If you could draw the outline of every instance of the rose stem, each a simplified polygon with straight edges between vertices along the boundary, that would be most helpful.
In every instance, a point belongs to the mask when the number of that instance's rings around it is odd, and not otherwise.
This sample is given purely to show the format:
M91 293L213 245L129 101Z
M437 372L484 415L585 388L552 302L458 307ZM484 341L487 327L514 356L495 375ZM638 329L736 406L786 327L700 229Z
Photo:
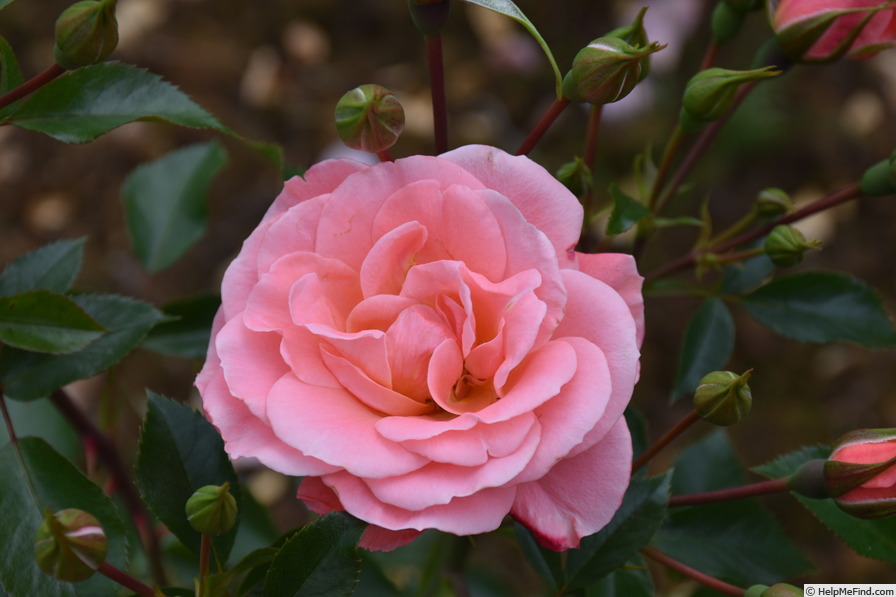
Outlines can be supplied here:
M64 390L58 389L50 395L51 402L74 428L79 435L92 440L98 456L106 465L118 488L146 549L155 581L161 585L165 585L165 576L162 564L158 540L150 525L148 516L136 491L129 474L115 447L111 442L73 402Z
M666 146L651 190L648 207L652 208L660 193L667 177L684 138L684 131L679 123L675 129Z
M447 131L447 111L445 91L444 66L441 35L425 36L432 100L435 144L437 155L446 152L448 148Z
M381 162L388 162L395 161L389 149L385 149L375 153Z
M55 63L48 68L28 81L0 96L0 108L3 108L12 103L30 94L59 76L66 72L66 69Z
M722 128L734 113L752 89L756 86L757 81L753 81L745 84L738 90L732 107L724 117L709 124L700 134L688 153L669 185L659 197L657 201L654 213L659 214L668 202L674 196L681 185L686 179Z
M517 150L515 155L527 155L541 138L546 131L557 118L570 103L568 99L562 97L554 100L541 118Z
M197 594L199 595L203 595L203 590L208 573L211 544L210 536L202 533L201 537L200 552L199 575L199 584Z
M778 225L789 224L824 210L829 209L847 201L865 197L858 183L826 196L802 208L752 231L746 232L711 250L723 252L750 242L765 235ZM649 282L659 278L664 277L693 265L706 250L692 251L681 258L666 265L646 276L645 281Z
M593 172L599 138L602 110L602 104L593 104L590 110L586 140L584 149L583 158L584 164ZM594 190L590 185L586 190L582 199L584 210L584 221L586 226L588 225L593 208Z
M711 68L714 63L721 45L717 42L713 40L707 47L699 68L700 72L701 71Z
M759 496L790 491L789 482L789 476L776 479L763 481L748 485L707 492L692 494L672 496L669 501L669 507L677 507L697 505Z
M727 583L697 570L649 546L642 549L643 554L657 562L720 593L733 597L743 597L745 590Z
M641 468L670 443L701 418L696 411L692 409L685 417L669 430L652 445L645 450L633 464L632 469L632 474Z
M134 578L128 574L111 565L107 562L103 562L97 569L97 571L122 586L142 597L154 597L155 593L153 589Z

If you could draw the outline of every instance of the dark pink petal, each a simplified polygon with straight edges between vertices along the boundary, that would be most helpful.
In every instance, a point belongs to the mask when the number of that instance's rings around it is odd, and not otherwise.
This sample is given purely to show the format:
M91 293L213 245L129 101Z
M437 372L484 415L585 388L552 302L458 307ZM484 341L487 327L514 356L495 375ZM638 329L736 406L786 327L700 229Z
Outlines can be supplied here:
M610 522L621 503L628 484L631 471L632 451L630 436L624 419L620 419L602 440L578 456L561 461L544 477L538 481L518 485L516 498L511 513L514 517L531 531L543 546L556 551L576 548L583 537L593 534Z
M387 529L398 530L414 529L421 530L432 528L460 535L484 533L495 530L509 511L514 499L515 491L514 487L502 487L486 489L467 497L459 497L444 505L435 506L419 511L412 511L385 504L375 497L362 479L343 471L322 477L322 481L335 490L345 510L358 518Z
M344 389L313 386L302 383L292 375L287 375L275 384L268 396L268 413L273 431L278 438L305 454L337 467L343 468L353 475L372 478L404 474L427 464L425 459L384 438L375 431L375 424L382 416L359 401Z

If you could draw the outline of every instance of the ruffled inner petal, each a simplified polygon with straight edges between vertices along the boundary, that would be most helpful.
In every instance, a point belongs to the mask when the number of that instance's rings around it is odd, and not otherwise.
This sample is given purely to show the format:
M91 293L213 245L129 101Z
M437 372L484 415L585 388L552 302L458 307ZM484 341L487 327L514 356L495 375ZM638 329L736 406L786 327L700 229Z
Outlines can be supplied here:
M382 294L399 294L408 270L415 262L418 252L423 248L428 236L426 228L418 222L413 221L404 223L380 237L363 261L360 272L361 285L364 298Z

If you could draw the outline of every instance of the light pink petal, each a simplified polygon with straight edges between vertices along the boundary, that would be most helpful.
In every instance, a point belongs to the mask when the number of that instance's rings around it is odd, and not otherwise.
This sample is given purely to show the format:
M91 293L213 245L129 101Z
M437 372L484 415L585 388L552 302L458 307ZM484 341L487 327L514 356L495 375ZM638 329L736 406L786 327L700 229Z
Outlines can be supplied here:
M609 367L612 394L603 417L590 433L587 439L592 442L598 440L621 415L631 398L639 372L639 351L637 347L637 327L628 305L617 292L603 282L575 270L564 270L563 275L569 295L566 315L555 333L554 338L573 337L582 337L597 346L603 353ZM582 443L582 450L590 443Z
M568 251L578 243L583 217L583 209L575 196L552 175L540 165L524 156L513 156L493 147L478 145L468 145L441 155L442 159L448 160L461 166L484 184L485 188L494 190L508 198L522 213L526 220L545 233L554 247L558 260L572 259Z
M338 258L355 269L360 269L363 259L376 240L373 223L376 216L387 198L409 185L428 180L438 181L442 189L454 184L464 184L473 188L482 188L482 184L461 168L437 158L428 156L412 156L391 162L383 162L347 177L333 193L331 200L327 202L321 215L317 239L317 252L326 256Z
M532 350L542 346L538 338L540 333L545 328L541 325L547 318L547 305L530 292L524 292L510 303L504 312L504 347L503 360L498 368L494 372L494 383L500 396L506 392L505 385L512 370L517 367Z
M500 458L509 455L518 450L529 434L532 427L538 423L534 414L526 413L507 421L488 425L484 424L478 425L470 429L445 431L437 435L423 439L409 439L401 442L402 446L435 462L447 463L467 467L481 466L491 458Z
M432 528L459 535L477 534L495 530L509 511L514 499L515 490L512 486L486 489L467 497L456 498L449 503L417 511L406 510L383 503L374 496L363 480L344 472L340 472L322 477L323 482L335 490L345 510L356 517L387 529L398 530L414 529L423 530Z
M238 314L223 326L214 337L214 347L223 362L222 373L233 396L237 397L244 402L252 414L267 423L266 398L272 386L289 370L280 355L281 335L274 332L256 332L248 329L244 324L242 315Z
M269 209L264 218L266 220L287 210L298 204L316 196L330 193L347 177L353 173L367 168L367 164L347 159L333 159L317 163L307 170L302 177L294 177L286 181L282 190Z
M386 345L392 377L391 388L400 393L421 402L430 398L427 384L428 368L435 348L447 340L454 342L451 332L430 307L422 305L414 305L400 314L396 320L386 333Z
M324 347L322 353L324 362L342 386L358 400L372 409L385 415L408 416L425 414L434 410L434 405L415 400L373 381L355 365L343 358L333 354Z
M257 264L259 251L264 237L269 228L277 221L276 217L261 223L243 243L240 253L230 264L225 271L221 284L222 306L226 319L230 319L245 309L245 304L259 277L259 273Z
M502 457L491 457L482 465L471 467L434 462L408 474L379 479L365 479L366 484L377 499L385 503L407 510L420 511L434 506L447 504L457 498L473 495L487 488L503 487L524 469L534 453L540 438L540 427L533 416L524 440L517 449Z
M336 388L340 385L323 361L321 351L322 342L320 338L303 326L294 326L282 332L284 337L280 347L280 352L282 359L298 379L307 384Z
M425 459L384 438L375 431L375 423L382 416L359 402L345 390L306 385L291 375L286 375L274 385L268 396L268 412L273 430L277 437L303 453L362 477L372 478L404 474L427 464Z
M586 254L578 253L579 270L607 284L621 296L628 306L637 326L637 341L639 348L643 340L645 323L644 318L644 304L642 292L643 279L638 272L634 258L630 255L614 253Z
M363 300L355 306L346 321L346 332L354 333L366 330L379 330L385 332L403 311L419 303L413 299L392 295L376 295Z
M542 428L541 439L536 453L523 473L515 479L513 483L523 483L537 480L546 474L556 463L569 455L597 425L603 416L611 394L611 385L609 371L605 358L599 349L589 342L580 338L567 338L558 342L567 342L575 351L578 364L575 376L562 388L559 394L536 409L535 413Z
M273 434L271 429L250 412L243 402L233 397L224 379L220 360L215 349L215 343L211 343L205 365L197 377L195 384L203 398L203 411L225 440L225 449L231 458L251 457L256 458L268 467L281 473L294 476L311 475L334 472L336 468L309 457L282 442ZM219 311L213 326L213 332L219 329L223 319L223 312Z
M425 244L427 237L427 229L417 222L411 221L396 227L380 237L365 258L361 267L360 277L363 296L370 297L381 294L399 295L408 270L415 261L417 254Z
M560 462L544 477L538 481L518 485L516 498L511 514L532 532L541 544L549 549L560 551L578 547L581 539L598 531L608 524L621 504L631 474L632 450L630 436L624 419L620 419L603 440L577 456Z
M353 333L340 332L329 327L316 324L308 324L304 327L335 349L336 353L345 358L365 372L367 376L383 386L390 387L392 377L386 349L385 334L377 330L370 330Z
M466 431L476 426L481 420L476 413L467 413L457 416L445 413L411 418L399 417L386 417L376 422L376 429L384 438L397 442L404 442L410 440L426 440L437 436L442 433L453 431Z
M324 206L330 200L330 195L320 195L298 204L287 211L279 214L264 223L271 222L259 244L255 260L256 271L260 274L269 270L274 263L286 255L299 252L314 253L317 231L317 223Z

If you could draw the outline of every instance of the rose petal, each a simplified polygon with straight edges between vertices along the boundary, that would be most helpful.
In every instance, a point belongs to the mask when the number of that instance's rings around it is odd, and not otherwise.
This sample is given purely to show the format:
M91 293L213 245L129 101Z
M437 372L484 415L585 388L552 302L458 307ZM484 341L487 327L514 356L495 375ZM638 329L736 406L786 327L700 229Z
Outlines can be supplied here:
M526 413L518 417L499 423L475 425L468 429L450 430L422 439L408 439L401 442L402 446L435 462L447 463L469 467L482 465L492 457L502 458L518 450L534 425L538 423L533 413Z
M544 477L538 481L518 485L516 499L510 513L532 532L543 546L556 551L577 548L581 539L598 531L610 522L621 503L629 482L632 454L630 435L624 419L619 419L604 439L576 457L562 460Z
M579 253L579 270L605 283L615 290L627 304L635 321L637 328L637 343L639 348L642 344L644 335L644 304L642 292L643 279L637 271L635 259L630 255L613 253L585 254Z
M394 228L378 239L364 260L360 272L362 292L364 297L372 297L379 294L399 294L408 270L415 261L417 254L423 247L427 239L427 229L418 222L410 221Z
M302 383L291 374L287 374L276 383L268 394L268 413L273 431L279 439L303 453L362 477L373 478L404 474L425 465L426 459L386 440L375 431L375 424L382 416L361 403L344 389L313 386Z

